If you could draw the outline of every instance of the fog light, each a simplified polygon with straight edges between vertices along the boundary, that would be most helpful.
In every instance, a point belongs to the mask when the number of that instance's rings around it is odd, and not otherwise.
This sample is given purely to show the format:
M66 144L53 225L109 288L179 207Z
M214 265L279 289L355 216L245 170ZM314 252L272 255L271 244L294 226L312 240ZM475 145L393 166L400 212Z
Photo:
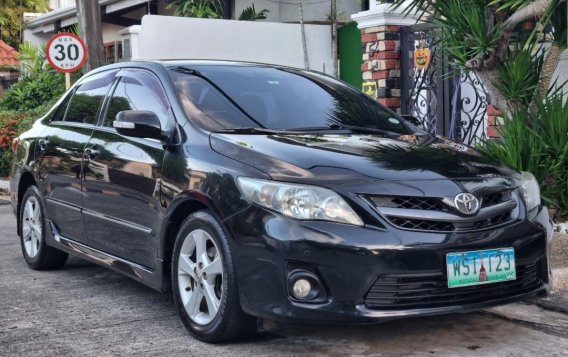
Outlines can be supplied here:
M295 268L287 274L287 287L289 298L294 301L304 303L320 303L327 300L327 295L324 287L321 281L315 273L301 268Z
M294 282L292 291L293 291L294 296L299 299L306 299L310 294L312 288L311 284L308 280L304 279L299 279Z

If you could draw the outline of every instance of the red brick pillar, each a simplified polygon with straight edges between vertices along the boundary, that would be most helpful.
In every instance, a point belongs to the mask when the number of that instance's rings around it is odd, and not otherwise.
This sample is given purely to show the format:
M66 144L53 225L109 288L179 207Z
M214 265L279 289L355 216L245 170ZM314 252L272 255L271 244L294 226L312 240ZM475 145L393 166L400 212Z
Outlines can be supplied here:
M502 113L492 105L489 105L487 109L487 123L486 134L488 138L500 138L501 136L499 129L503 123Z
M389 26L377 26L365 28L361 30L364 49L362 70L364 83L375 82L377 87L377 101L396 112L400 113L401 103L401 75L400 71L401 65L400 60L401 56L400 47L400 26L387 25Z

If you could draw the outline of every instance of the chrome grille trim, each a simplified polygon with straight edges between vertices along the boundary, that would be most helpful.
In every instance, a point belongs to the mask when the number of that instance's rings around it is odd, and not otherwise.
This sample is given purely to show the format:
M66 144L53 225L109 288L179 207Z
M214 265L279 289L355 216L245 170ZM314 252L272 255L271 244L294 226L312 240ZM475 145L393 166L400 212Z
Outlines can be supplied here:
M390 217L394 217L414 219L427 220L432 221L455 222L459 223L479 221L491 218L507 211L513 210L518 204L514 201L509 201L485 208L480 209L476 215L467 217L459 216L449 212L428 210L407 209L393 208L380 208L379 211L384 215Z
M495 191L478 196L481 202L481 208L478 213L470 216L460 213L453 205L453 198L445 197L373 196L367 196L367 198L381 216L394 226L400 229L414 231L447 233L454 232L478 231L500 227L512 223L518 218L519 212L518 203L520 198L516 190L507 189L499 191Z

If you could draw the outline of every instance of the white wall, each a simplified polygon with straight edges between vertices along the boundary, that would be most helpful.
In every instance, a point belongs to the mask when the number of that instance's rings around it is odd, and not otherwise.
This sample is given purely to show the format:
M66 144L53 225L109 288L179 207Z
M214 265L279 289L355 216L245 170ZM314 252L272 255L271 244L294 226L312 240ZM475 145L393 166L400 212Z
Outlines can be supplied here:
M267 17L266 21L281 22L296 22L300 21L298 0L290 0L278 3L277 1L267 0L235 0L234 11L234 17L238 19L243 9L254 4L256 11L259 12L264 9L271 11ZM326 21L330 12L331 1L319 0L302 0L304 16L304 21ZM337 0L338 14L348 22L351 15L361 11L362 7L362 0Z
M27 41L34 45L39 46L40 46L47 43L49 39L53 34L45 34L41 32L36 34L32 33L33 32L29 29L24 29L23 34L23 38L24 42Z
M304 67L300 25L265 22L256 22L228 20L218 20L147 15L143 17L139 38L139 53L133 53L133 59L212 59L259 62L284 65L296 67ZM306 25L306 30L309 60L311 69L321 71L330 72L332 68L330 25Z
M76 1L74 0L49 0L49 7L53 10L70 6L74 6L76 3Z
M552 83L553 85L555 80L557 85L562 85L568 81L568 50L565 50L561 55L560 60L556 69L553 76ZM563 87L563 89L565 98L568 99L568 85Z
M119 35L119 31L123 30L125 27L107 23L102 23L101 26L102 31L103 43L110 43L116 41L120 41L123 37Z

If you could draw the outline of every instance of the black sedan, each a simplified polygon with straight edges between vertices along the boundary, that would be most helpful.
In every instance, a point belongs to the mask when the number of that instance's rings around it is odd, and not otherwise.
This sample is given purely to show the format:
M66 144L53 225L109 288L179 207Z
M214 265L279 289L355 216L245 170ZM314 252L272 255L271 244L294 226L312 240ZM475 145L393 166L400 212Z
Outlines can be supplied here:
M60 268L70 253L117 271L163 292L171 289L183 323L193 336L213 343L243 337L256 332L258 318L291 321L353 323L380 322L402 317L466 311L546 294L550 285L547 253L551 236L551 224L534 177L485 159L469 147L428 133L348 85L319 73L270 65L213 61L161 61L123 63L99 68L80 79L47 114L13 142L15 158L11 176L11 196L24 258L32 269Z

